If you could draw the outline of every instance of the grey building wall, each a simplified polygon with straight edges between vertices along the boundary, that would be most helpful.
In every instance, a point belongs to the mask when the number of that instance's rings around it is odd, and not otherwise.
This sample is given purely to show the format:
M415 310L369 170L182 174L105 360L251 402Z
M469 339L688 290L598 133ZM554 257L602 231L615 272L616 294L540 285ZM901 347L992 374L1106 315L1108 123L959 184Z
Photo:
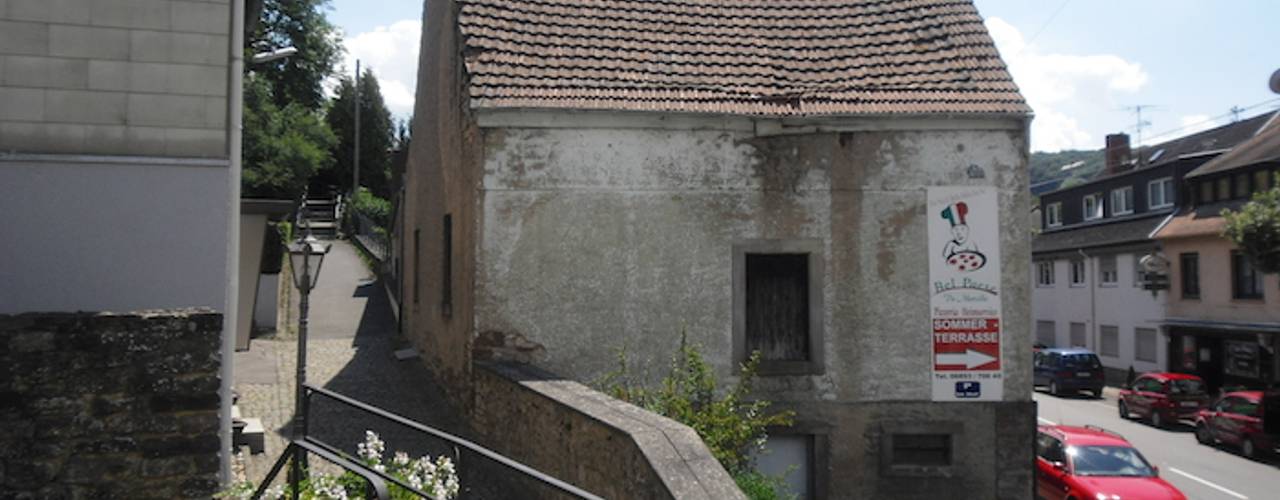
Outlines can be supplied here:
M138 158L115 164L69 162L64 159L50 162L0 159L0 249L0 314L30 311L120 311L199 306L222 310L225 300L228 193L227 166L214 162L178 166L170 163L140 164Z
M763 240L800 242L819 249L822 268L821 374L762 377L756 393L795 410L808 429L822 429L830 466L817 476L834 498L855 492L874 498L1025 498L1030 492L1034 407L1030 400L1029 336L1028 264L1029 240L1025 134L1021 120L996 121L968 129L940 120L920 119L857 131L761 137L751 127L679 128L574 127L566 125L485 128L475 280L475 323L480 338L516 339L533 363L574 379L590 382L616 366L616 350L623 348L642 370L659 376L685 331L726 378L739 361L733 357L733 247ZM930 402L931 339L926 251L926 186L993 185L999 191L1002 229L1005 402L938 405ZM923 473L886 469L887 436L900 431L903 424L910 430L946 429L953 434L954 467ZM970 177L971 164L982 168L982 178Z
M0 214L0 282L0 312L146 309L203 306L221 310L226 299L226 241L230 212L226 129L230 16L229 0L189 1L159 0L0 0Z
M189 1L161 0L5 0L0 1L0 151L188 157L226 157L226 109L229 15L229 0Z

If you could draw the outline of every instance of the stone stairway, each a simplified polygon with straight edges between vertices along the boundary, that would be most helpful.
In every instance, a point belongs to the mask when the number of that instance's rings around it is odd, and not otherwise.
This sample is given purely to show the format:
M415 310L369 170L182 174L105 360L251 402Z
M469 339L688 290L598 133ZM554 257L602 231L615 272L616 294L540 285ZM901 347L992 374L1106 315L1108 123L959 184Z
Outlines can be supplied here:
M332 239L338 236L337 203L333 198L325 199L309 198L303 201L300 216L300 224L298 228L299 234L305 233L306 228L310 228L311 234L318 238L325 239Z

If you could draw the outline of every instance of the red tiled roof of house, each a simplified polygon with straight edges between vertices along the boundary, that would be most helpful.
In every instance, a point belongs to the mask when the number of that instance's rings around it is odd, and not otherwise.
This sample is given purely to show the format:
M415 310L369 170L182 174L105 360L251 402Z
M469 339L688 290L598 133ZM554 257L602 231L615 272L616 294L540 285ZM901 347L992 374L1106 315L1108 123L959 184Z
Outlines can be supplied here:
M460 17L472 107L659 111L768 116L980 113L1022 114L1031 112L1011 78L971 0L462 0Z

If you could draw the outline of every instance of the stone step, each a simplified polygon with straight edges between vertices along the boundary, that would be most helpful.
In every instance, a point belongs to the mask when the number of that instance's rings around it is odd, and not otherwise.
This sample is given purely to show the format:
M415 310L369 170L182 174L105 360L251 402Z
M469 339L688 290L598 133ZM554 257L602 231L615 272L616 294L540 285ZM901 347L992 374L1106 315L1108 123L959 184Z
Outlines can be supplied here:
M240 431L238 439L234 440L235 446L248 446L251 454L262 454L265 450L265 428L259 418L245 418L240 420L245 423L243 429Z

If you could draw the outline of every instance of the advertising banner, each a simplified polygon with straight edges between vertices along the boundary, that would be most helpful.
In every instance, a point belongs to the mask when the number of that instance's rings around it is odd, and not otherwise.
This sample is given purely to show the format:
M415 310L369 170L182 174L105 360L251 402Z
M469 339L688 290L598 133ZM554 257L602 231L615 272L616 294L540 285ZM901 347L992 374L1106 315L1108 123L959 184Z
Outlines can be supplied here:
M932 187L927 190L928 219L929 285L933 365L932 374L932 400L937 401L990 401L1003 399L1003 371L1001 359L1001 270L999 210L997 193L994 187Z

